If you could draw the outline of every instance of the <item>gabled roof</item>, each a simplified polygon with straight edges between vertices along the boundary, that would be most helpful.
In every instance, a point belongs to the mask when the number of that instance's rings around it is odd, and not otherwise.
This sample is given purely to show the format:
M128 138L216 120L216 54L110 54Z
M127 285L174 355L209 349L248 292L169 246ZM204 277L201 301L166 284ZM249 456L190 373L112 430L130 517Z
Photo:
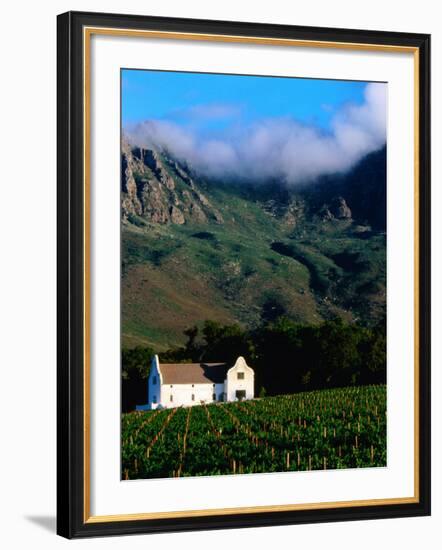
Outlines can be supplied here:
M162 376L163 384L192 384L223 383L226 377L227 370L231 367L226 363L182 363L174 364L160 363L160 369Z

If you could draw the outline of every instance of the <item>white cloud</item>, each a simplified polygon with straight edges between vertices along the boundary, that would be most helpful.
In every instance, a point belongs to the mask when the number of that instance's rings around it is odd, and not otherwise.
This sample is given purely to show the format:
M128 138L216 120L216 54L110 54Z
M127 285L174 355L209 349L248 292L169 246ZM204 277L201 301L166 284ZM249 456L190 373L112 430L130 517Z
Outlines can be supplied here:
M135 144L146 147L157 147L166 149L179 159L187 162L197 171L207 176L249 178L256 180L279 178L290 184L304 183L326 174L345 172L366 155L381 148L386 143L386 84L367 84L364 101L362 105L347 104L332 119L330 133L325 133L315 127L301 124L292 118L268 118L243 126L231 126L215 139L200 135L197 129L162 120L149 120L126 130L129 139ZM226 105L197 106L194 115L215 118L229 116L234 112Z

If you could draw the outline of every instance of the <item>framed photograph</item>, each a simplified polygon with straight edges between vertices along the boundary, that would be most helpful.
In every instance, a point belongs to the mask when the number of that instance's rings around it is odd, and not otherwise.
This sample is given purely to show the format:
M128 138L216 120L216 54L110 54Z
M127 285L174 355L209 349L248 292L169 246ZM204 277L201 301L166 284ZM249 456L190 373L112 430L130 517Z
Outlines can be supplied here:
M430 511L430 43L429 35L91 13L70 12L58 16L58 533L66 538L428 515Z

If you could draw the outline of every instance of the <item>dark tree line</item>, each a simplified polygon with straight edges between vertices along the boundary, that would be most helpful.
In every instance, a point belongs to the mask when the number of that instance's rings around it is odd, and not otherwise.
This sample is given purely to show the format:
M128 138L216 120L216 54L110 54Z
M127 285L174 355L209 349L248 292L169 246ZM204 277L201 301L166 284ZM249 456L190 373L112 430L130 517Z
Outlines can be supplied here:
M132 349L123 348L122 353L122 389L121 394L122 402L121 404L123 412L133 410L137 404L143 404L147 402L147 380L150 368L151 359L154 354L154 349L147 347L141 347L139 346Z
M253 330L246 330L237 325L223 325L213 321L205 321L202 327L194 326L184 331L188 341L183 347L171 349L160 354L161 362L225 362L232 362L242 354L255 372L255 395L273 395L336 387L382 383L386 383L386 340L385 321L380 322L377 326L369 328L355 324L348 324L339 319L324 322L318 325L301 324L282 317ZM137 347L133 349L123 349L122 356L123 411L134 409L136 404L145 403L147 398L147 380L153 349Z

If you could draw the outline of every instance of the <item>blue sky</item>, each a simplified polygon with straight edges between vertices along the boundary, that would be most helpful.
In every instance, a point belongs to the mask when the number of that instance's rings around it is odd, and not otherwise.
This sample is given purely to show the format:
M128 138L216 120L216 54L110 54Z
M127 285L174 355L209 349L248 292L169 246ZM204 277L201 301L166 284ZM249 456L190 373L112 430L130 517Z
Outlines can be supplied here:
M122 74L122 124L126 136L132 143L145 147L165 149L176 158L189 164L198 172L211 177L261 179L279 177L292 184L313 180L322 175L347 171L364 156L382 147L386 141L387 85L379 83L293 78L207 74L123 69Z
M205 105L228 105L232 107L232 117L214 117L207 121L210 125L222 125L222 119L232 119L239 116L248 121L265 117L279 117L290 116L303 123L313 124L327 131L334 113L346 103L350 102L360 104L364 101L364 90L367 84L363 82L325 80L294 78L228 75L169 72L123 69L122 74L122 116L123 126L147 119L167 119L182 124L190 122L184 113L196 106Z

